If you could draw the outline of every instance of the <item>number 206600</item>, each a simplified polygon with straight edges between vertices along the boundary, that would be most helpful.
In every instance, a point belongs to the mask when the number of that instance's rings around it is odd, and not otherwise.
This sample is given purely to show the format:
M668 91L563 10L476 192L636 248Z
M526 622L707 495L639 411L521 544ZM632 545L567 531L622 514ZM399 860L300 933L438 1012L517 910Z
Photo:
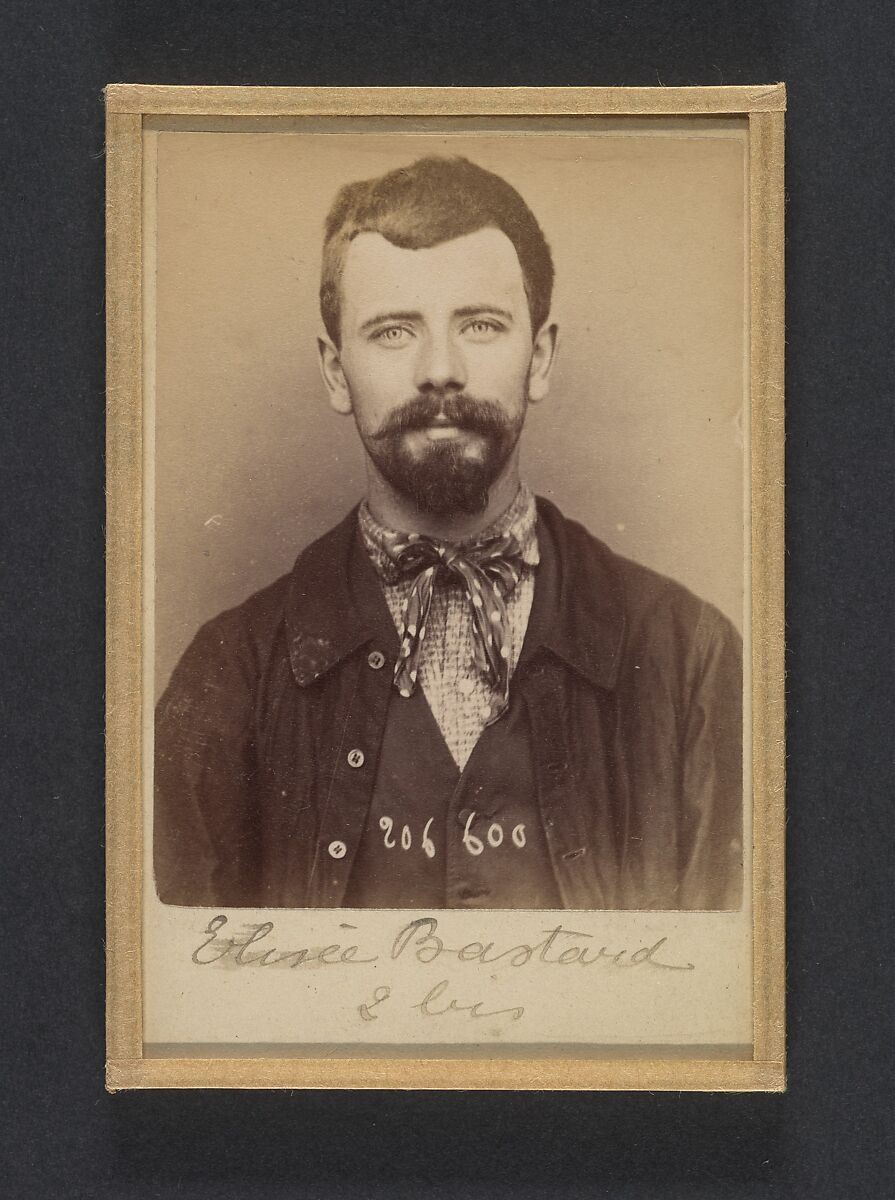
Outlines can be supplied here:
M518 849L524 848L526 844L525 824L516 824L506 835L503 823L494 821L490 824L483 839L471 832L471 827L476 815L473 811L466 820L462 837L462 842L468 854L478 857L489 847L495 849L506 843ZM379 819L379 826L383 834L383 845L390 850L399 846L404 851L410 851L414 845L413 833L409 824L403 824L399 835L396 831L395 821L390 817L384 816ZM429 859L436 857L436 846L429 834L435 818L430 818L424 826L419 846Z

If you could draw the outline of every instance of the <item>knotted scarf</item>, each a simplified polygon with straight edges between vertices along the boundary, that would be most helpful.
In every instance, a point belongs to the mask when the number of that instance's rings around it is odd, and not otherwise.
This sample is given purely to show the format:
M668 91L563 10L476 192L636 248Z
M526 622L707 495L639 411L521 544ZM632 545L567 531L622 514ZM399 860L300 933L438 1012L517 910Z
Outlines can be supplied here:
M434 591L438 583L452 577L462 583L469 605L474 634L473 641L476 666L500 697L491 719L496 719L507 706L511 633L505 602L518 583L524 564L520 546L514 534L506 533L465 544L453 544L419 534L390 536L384 547L389 560L386 572L390 583L408 577L413 579L402 621L400 650L394 673L394 682L402 697L410 697L417 683L420 656Z

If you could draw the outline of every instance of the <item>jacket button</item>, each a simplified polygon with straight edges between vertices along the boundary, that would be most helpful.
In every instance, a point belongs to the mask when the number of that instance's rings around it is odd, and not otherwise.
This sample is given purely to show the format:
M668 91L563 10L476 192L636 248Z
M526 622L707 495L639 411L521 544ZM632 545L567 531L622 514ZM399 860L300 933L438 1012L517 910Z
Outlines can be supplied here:
M347 852L346 844L340 840L333 840L328 847L328 852L333 859L340 859L344 858Z
M354 749L350 750L347 756L347 763L353 768L360 768L365 763L365 757L362 751L355 747Z
M368 664L372 669L377 670L381 669L384 665L386 660L384 654L377 650L373 650L368 656L367 660Z

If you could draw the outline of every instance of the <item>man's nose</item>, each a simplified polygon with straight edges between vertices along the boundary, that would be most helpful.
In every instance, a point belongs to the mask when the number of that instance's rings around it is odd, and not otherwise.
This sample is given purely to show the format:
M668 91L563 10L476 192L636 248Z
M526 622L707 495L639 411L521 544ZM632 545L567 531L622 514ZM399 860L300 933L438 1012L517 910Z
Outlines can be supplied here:
M441 335L430 335L422 340L417 356L415 384L420 391L431 389L452 389L460 390L466 386L466 367L461 348L449 334Z

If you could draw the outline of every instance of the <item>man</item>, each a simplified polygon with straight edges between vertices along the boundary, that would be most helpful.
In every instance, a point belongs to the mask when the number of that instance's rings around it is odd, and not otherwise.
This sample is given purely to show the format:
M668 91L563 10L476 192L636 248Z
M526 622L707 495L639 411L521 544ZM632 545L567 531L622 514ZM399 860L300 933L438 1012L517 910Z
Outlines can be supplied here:
M519 440L528 406L546 397L558 335L549 318L554 264L536 218L509 183L464 159L433 157L341 190L326 222L321 291L320 365L332 407L353 417L366 454L367 495L340 525L303 551L290 574L204 626L180 662L159 705L156 728L155 871L160 898L169 903L268 906L717 909L739 906L741 884L741 646L722 615L677 584L620 557L544 500L535 500L519 476Z

